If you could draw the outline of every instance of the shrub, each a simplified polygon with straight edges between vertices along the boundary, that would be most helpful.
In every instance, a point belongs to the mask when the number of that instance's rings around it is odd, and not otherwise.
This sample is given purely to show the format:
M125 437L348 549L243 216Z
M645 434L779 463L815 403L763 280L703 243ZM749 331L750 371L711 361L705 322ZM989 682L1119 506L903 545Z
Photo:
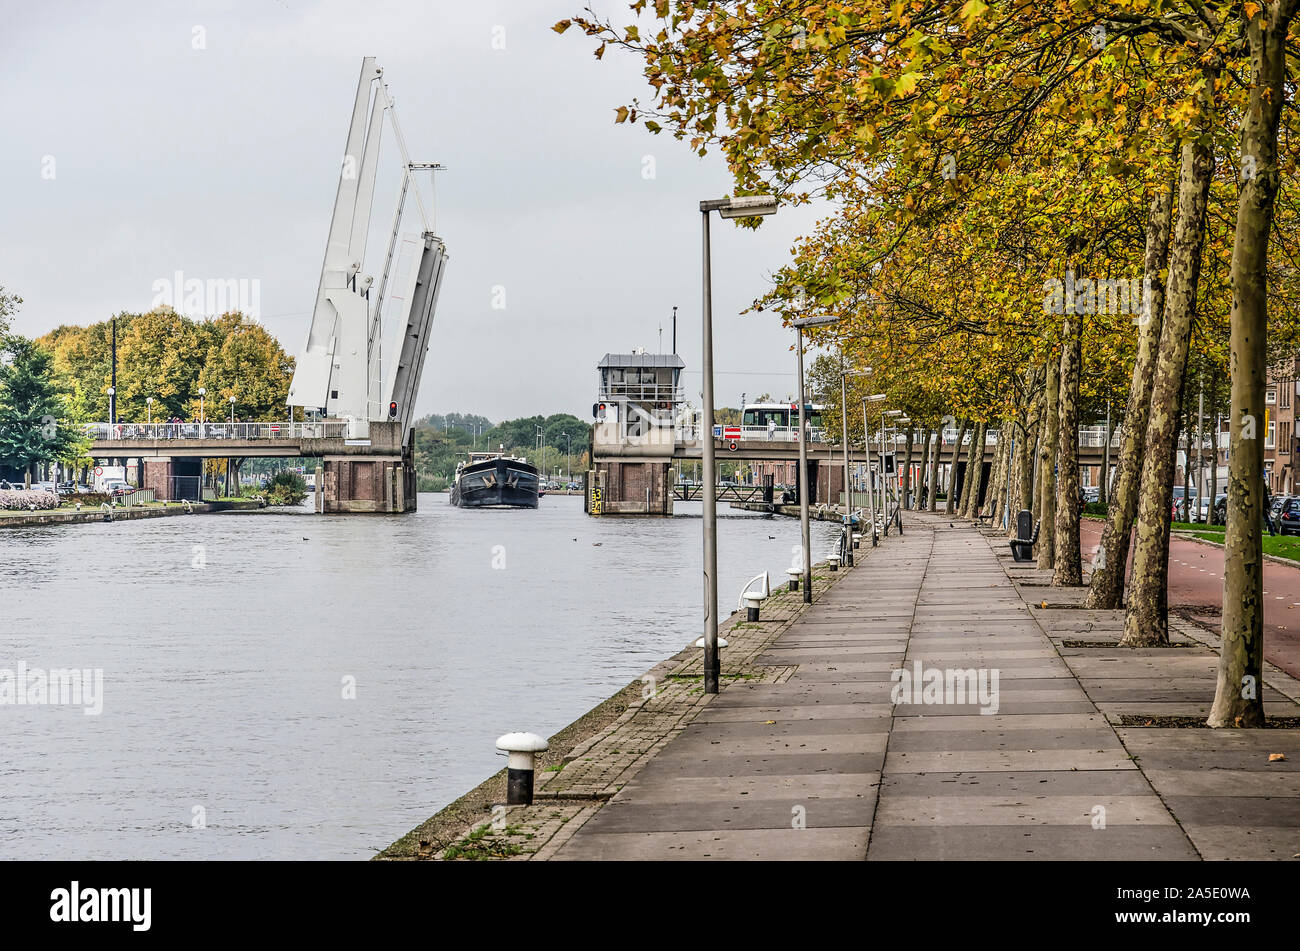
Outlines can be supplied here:
M33 506L38 510L48 510L57 508L61 501L56 494L41 490L0 490L0 509L26 511L30 510Z
M276 474L267 487L267 505L300 505L307 496L306 481L301 474L286 471Z

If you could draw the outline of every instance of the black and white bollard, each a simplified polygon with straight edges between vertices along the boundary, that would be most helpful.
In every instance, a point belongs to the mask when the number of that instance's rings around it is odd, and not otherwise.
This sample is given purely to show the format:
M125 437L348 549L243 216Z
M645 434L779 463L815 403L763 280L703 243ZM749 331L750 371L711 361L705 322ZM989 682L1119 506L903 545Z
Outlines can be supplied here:
M720 636L717 639L717 647L720 649L728 646L728 641L724 638ZM699 637L695 643L695 647L703 649L705 646L705 641L704 637Z
M546 740L536 734L523 732L516 732L501 736L496 743L497 748L508 753L507 775L508 779L507 798L507 805L530 805L533 799L535 754L549 749Z
M788 590L792 592L799 590L799 582L803 572L802 568L795 568L793 567L786 570L788 577Z
M740 600L747 611L747 622L759 622L759 610L762 604L770 595L770 584L768 572L764 572L750 580L742 590Z

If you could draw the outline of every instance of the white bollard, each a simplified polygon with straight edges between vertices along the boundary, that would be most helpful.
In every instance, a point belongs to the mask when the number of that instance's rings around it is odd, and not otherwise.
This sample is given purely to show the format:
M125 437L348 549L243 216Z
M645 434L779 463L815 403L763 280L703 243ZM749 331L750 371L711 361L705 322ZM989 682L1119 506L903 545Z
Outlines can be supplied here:
M768 573L766 571L752 579L742 588L738 606L744 606L747 611L747 621L756 623L759 619L759 610L761 605L770 595L770 586ZM761 582L757 590L753 590L754 582Z
M516 732L500 736L496 743L497 748L508 753L507 777L508 775L507 805L528 805L532 803L534 782L535 758L536 754L548 749L547 741L534 733Z

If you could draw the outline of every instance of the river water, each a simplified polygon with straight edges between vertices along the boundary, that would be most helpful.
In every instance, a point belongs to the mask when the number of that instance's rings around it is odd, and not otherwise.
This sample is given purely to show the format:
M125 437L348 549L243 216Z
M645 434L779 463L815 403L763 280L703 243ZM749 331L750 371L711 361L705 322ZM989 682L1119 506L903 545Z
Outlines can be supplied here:
M549 736L703 632L700 504L680 504L673 519L590 519L579 497L547 496L538 510L473 511L450 507L444 495L420 495L418 513L400 517L238 513L0 531L0 669L103 668L102 713L89 716L75 706L0 704L0 858L166 859L365 859L505 765L493 746L498 735L520 729ZM719 601L725 618L745 581L765 569L780 584L798 541L798 520L739 512L719 505ZM814 558L831 554L838 525L812 522Z

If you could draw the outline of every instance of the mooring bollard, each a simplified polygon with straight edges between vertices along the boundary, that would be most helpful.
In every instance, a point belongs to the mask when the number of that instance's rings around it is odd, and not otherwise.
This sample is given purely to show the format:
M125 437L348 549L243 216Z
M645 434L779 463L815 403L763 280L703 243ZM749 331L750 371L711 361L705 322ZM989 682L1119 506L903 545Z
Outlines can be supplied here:
M530 805L533 799L535 754L548 749L548 744L543 738L533 733L517 732L501 736L496 743L497 748L509 753L507 773L508 778L507 805Z
M788 576L788 590L792 592L797 591L799 587L799 581L803 572L802 568L792 567L785 570Z
M717 639L717 647L720 649L728 646L728 641L724 638L720 636ZM705 641L704 637L699 637L694 646L702 649L705 645Z
M762 602L770 596L770 585L768 573L766 571L752 579L741 589L739 606L744 606L747 610L747 621L756 623L759 619L759 610ZM762 582L757 591L751 590L755 582Z

